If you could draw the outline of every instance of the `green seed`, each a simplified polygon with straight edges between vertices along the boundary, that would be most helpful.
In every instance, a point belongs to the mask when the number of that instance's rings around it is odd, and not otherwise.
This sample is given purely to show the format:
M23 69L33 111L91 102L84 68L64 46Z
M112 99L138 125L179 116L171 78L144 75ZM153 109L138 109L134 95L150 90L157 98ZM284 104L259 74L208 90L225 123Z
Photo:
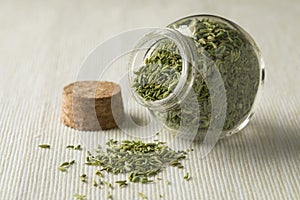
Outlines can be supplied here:
M126 180L122 180L120 181L116 181L117 185L118 183L120 187L123 187L128 185Z
M93 186L97 187L98 185L97 181L94 180L93 182Z
M59 170L63 172L67 172L67 169L64 167L58 167L58 171Z
M107 199L113 199L112 196L112 195L109 191L107 194Z
M95 174L98 176L103 178L104 177L102 173L100 172L102 171L96 170Z
M86 174L82 174L80 177L80 180L85 183L87 182L87 175Z
M74 150L82 150L82 149L81 145L78 145L74 147Z
M138 195L143 199L147 199L147 196L144 194L140 192L138 192Z
M39 147L41 148L50 149L50 145L48 144L40 144Z
M66 172L67 171L67 167L68 168L75 163L75 160L70 161L72 162L64 162L58 167L58 171L59 170L63 172Z
M111 183L107 182L105 182L105 184L108 188L113 189L113 187Z
M85 195L77 194L78 193L74 194L74 197L78 200L82 200L86 199L86 196Z
M188 172L187 172L185 176L184 175L184 179L188 181L188 180L192 179L191 178Z

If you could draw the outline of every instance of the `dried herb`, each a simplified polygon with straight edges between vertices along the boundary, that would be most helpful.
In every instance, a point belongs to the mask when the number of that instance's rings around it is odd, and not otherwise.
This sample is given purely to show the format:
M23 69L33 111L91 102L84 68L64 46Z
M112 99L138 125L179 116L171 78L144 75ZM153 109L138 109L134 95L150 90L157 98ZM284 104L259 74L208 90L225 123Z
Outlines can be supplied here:
M171 182L167 180L166 183L166 185L171 185Z
M95 174L98 176L103 178L104 177L100 170L96 170Z
M141 141L132 140L117 141L111 139L106 143L107 147L105 152L99 147L95 150L96 154L94 155L89 151L87 156L85 164L100 167L100 169L95 170L95 176L98 177L98 181L94 179L92 181L93 186L102 189L105 185L107 189L114 189L112 183L102 180L103 176L102 170L110 173L118 174L125 173L129 173L128 180L119 180L114 182L121 187L126 187L129 182L150 183L154 181L149 179L149 178L154 176L161 172L166 166L172 166L177 167L181 166L180 161L186 158L186 152L176 152L172 150L163 142L155 142L145 143ZM66 172L69 167L75 164L75 160L60 163L58 169L61 171ZM79 200L87 199L85 195L75 193L74 197ZM83 173L80 177L81 182L87 183L87 175ZM112 194L107 191L107 199L113 199ZM139 192L139 196L144 199L148 199L146 195ZM73 149L73 144L66 147ZM162 180L159 176L156 180ZM171 184L168 180L166 184ZM161 194L159 198L163 198Z
M81 145L78 145L74 147L74 150L82 150L82 149Z
M65 162L61 164L58 168L58 170L62 171L63 172L67 172L67 168L68 168L75 163L75 160L70 161L72 162Z
M50 149L50 145L48 144L40 144L39 147L41 148Z
M59 165L58 170L59 170L63 172L67 172L67 169L64 167L60 167Z
M114 189L114 188L111 183L107 182L105 182L105 184L108 188L113 189Z
M176 152L172 150L168 147L162 142L152 143L145 143L141 141L133 141L125 140L120 142L113 140L109 140L106 145L107 145L106 151L101 150L97 149L97 154L93 156L90 152L86 159L86 164L92 166L100 166L102 170L97 170L96 174L101 177L103 176L101 171L107 171L108 173L119 174L129 173L128 179L130 182L149 183L154 182L150 178L156 175L163 170L164 167L169 165L170 166L181 168L182 166L180 161L186 158L185 153L183 152ZM124 182L119 182L122 186L126 186Z
M127 182L127 180L119 180L121 181L116 181L117 185L118 183L120 187L123 187L128 185Z
M112 196L112 195L109 191L107 194L107 199L113 199Z
M188 181L188 180L192 179L191 178L188 172L187 172L185 176L184 175L184 179Z
M78 193L74 194L74 197L78 200L82 200L86 199L86 196L85 195L77 194Z
M229 24L213 18L186 18L169 25L169 27L177 30L193 41L196 48L199 60L195 60L194 66L197 70L194 76L195 80L192 87L197 97L197 103L199 107L198 113L195 113L193 104L188 98L184 99L187 103L180 107L179 105L163 113L153 112L159 117L166 121L167 126L174 129L178 129L182 120L186 124L197 125L199 131L205 130L209 127L211 119L211 97L219 93L217 85L213 91L209 90L205 80L211 79L213 81L214 75L213 66L217 67L224 82L224 86L226 91L227 105L226 119L223 130L231 130L247 117L255 99L260 79L260 73L259 62L256 53L251 44L244 34ZM171 94L178 83L182 70L182 66L183 60L176 45L168 39L158 41L158 44L154 45L146 56L143 66L134 72L135 76L133 86L138 94L146 101L155 101L163 99L167 97ZM184 120L181 113L184 113ZM200 71L203 72L201 76ZM201 123L193 124L197 122Z
M97 181L94 180L93 182L93 186L97 187L98 185Z
M81 145L75 145L77 146L71 145L66 146L67 149L80 150L81 152L82 148Z
M138 195L143 199L147 199L147 196L144 194L140 192L138 192Z
M87 175L86 174L82 174L80 177L80 180L85 183L87 182Z

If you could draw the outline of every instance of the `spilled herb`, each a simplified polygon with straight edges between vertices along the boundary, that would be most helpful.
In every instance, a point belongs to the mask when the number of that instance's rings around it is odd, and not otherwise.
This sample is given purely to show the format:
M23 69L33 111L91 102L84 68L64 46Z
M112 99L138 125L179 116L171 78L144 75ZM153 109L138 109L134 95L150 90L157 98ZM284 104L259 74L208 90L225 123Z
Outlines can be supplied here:
M74 197L78 200L82 200L86 199L86 196L85 195L77 194L78 193L74 194Z
M87 182L87 175L86 174L82 174L80 177L80 180L85 183Z
M140 192L138 192L138 195L143 199L147 199L147 196L144 194Z
M48 144L40 144L39 147L42 148L46 149L50 149L51 146Z
M184 180L188 180L187 181L191 179L191 178L188 172L187 172L184 177Z
M119 142L114 140L110 140L106 143L107 147L105 152L101 149L97 149L97 154L93 156L90 152L86 159L86 164L92 166L100 166L102 170L97 170L96 174L101 177L104 175L99 171L105 171L109 173L116 174L122 174L129 173L128 179L130 182L149 183L154 182L151 178L159 173L167 166L171 166L180 168L184 168L180 161L186 158L186 152L176 152L172 150L168 147L162 142L152 143L145 143L141 141L130 141L126 140Z
M70 161L72 162L65 162L61 164L58 168L58 170L62 171L63 172L67 172L67 168L68 168L75 163L75 160Z
M117 185L118 183L120 187L123 187L128 185L127 182L127 180L119 180L121 181L116 181Z
M67 145L66 147L67 149L80 150L81 152L82 148L81 145L75 145L77 146L71 145Z
M112 196L112 195L109 191L107 194L107 199L113 199Z

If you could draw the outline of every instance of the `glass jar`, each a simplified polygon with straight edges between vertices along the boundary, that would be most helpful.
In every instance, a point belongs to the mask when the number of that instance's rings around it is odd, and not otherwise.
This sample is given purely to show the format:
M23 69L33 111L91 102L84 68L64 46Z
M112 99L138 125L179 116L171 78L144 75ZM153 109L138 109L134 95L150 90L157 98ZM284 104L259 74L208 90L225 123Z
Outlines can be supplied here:
M137 44L130 63L131 68L129 77L132 87L133 96L141 105L146 106L157 119L161 120L168 129L175 131L185 132L189 138L189 132L196 130L198 139L203 139L208 130L219 131L222 137L237 133L247 125L253 114L262 90L264 79L264 63L260 51L254 41L246 31L236 24L226 19L211 15L196 15L184 18L172 23L165 28L156 30L144 36Z

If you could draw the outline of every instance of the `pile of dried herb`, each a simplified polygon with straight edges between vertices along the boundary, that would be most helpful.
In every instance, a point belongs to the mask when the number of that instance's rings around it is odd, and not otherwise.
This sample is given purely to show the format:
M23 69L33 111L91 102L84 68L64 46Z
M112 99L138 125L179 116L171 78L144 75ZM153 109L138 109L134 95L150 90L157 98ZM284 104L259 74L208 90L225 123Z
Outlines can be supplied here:
M116 175L119 174L128 174L128 180L119 180L114 182L120 187L126 187L129 183L129 182L145 184L154 182L153 177L159 173L162 172L165 167L170 166L181 168L184 168L181 161L187 157L187 152L176 152L172 150L163 142L155 142L145 143L139 140L126 140L119 142L112 139L106 143L106 150L103 150L99 145L95 150L95 155L92 155L89 151L87 158L86 156L85 164L96 168L95 173L93 177L88 177L88 175L84 173L80 175L79 179L82 183L87 184L91 182L94 187L107 190L107 199L113 199L113 196L111 192L115 187L109 180L105 179L105 174L102 172L112 173ZM62 172L67 173L69 168L76 163L74 159L71 161L64 162L57 168ZM75 193L74 196L77 200L82 200L87 199L86 195ZM69 145L65 148L76 150L82 150L81 145ZM138 196L142 199L147 199L146 195L138 191ZM38 147L49 149L50 145L42 144ZM187 180L191 179L188 172L182 179ZM156 180L162 180L159 176ZM171 184L167 179L167 185ZM164 197L160 193L159 198Z
M196 48L199 59L195 61L197 70L201 71L206 75L205 79L198 71L194 75L195 79L193 88L197 96L197 103L199 107L200 119L194 120L196 115L191 104L188 103L181 108L178 106L164 113L155 113L161 118L165 120L167 126L174 129L178 129L182 120L191 124L195 121L200 122L198 125L199 130L205 130L209 127L211 119L211 95L205 80L213 77L212 66L216 66L221 74L226 92L227 104L226 118L223 130L229 130L233 129L247 117L251 109L255 99L259 84L260 78L260 71L259 62L253 46L243 33L229 24L216 19L207 17L203 18L192 17L180 20L168 26L179 31L188 38L192 40ZM146 101L154 101L163 99L172 93L177 84L182 71L182 58L176 45L172 42L166 39L158 41L159 44L155 46L150 55L147 55L143 66L135 71L135 76L133 86L138 94ZM182 119L181 112L184 112L186 119ZM213 93L218 94L217 89Z
M106 152L100 148L96 149L97 154L95 155L89 154L86 158L86 163L84 164L95 166L100 166L102 171L115 174L122 174L127 173L129 174L128 179L130 182L134 182L147 183L154 181L149 179L156 175L163 170L166 166L172 166L180 168L184 168L183 167L180 161L186 158L186 152L176 152L168 147L162 142L145 143L141 141L133 141L125 140L120 142L113 140L109 140L106 145L107 145ZM118 183L123 185L127 182L125 181Z

